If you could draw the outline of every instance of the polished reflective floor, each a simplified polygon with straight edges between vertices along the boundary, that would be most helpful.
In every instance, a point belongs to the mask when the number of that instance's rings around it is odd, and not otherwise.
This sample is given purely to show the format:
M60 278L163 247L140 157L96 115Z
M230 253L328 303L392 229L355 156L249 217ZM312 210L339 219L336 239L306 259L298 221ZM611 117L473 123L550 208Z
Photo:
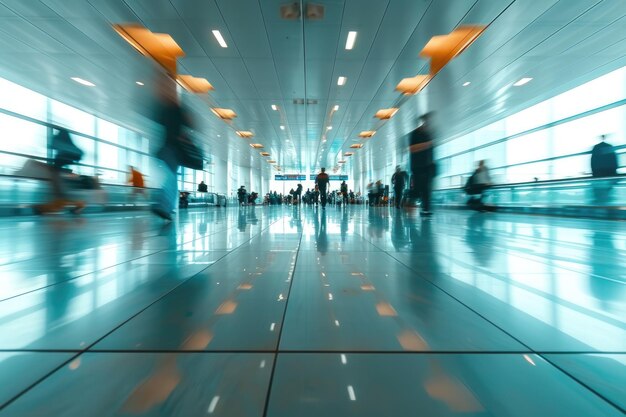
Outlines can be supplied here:
M260 207L195 209L181 213L176 222L168 225L147 214L88 215L83 217L9 218L0 219L0 416L388 416L621 416L626 409L626 223L442 210L427 220L412 212L353 206L341 208Z

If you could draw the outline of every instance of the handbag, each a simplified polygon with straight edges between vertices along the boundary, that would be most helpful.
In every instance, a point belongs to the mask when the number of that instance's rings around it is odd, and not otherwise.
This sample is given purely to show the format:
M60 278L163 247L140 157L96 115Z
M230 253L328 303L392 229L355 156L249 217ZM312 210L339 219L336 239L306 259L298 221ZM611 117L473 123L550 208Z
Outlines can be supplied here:
M46 164L42 162L30 159L25 162L22 168L21 168L15 172L15 175L29 178L46 180L50 180L52 176L51 169L52 169L51 165Z
M185 167L196 170L202 170L204 166L203 152L193 141L187 134L181 134L178 139L178 147L177 151L179 162L179 164Z

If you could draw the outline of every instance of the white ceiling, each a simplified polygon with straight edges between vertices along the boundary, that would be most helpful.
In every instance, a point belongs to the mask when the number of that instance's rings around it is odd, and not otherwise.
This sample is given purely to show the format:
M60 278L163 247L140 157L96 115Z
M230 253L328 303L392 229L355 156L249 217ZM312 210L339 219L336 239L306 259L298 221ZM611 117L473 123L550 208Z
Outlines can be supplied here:
M387 166L405 152L405 136L414 126L416 116L427 110L436 110L437 137L443 139L470 130L625 64L626 46L626 0L315 0L326 7L324 20L281 20L278 8L287 0L0 0L0 76L123 124L149 131L150 84L154 73L151 65L112 30L111 23L140 22L154 32L168 32L187 54L179 62L179 72L207 78L216 89L206 99L187 98L203 127L205 144L214 158L229 159L239 165L271 170L262 156L209 111L207 103L236 110L235 128L254 131L254 141L262 144L287 172L316 170L320 165L334 167L338 152L348 150L360 131L379 128L379 132L351 157L343 172L366 171ZM431 36L449 33L460 24L490 25L481 37L459 57L447 65L420 95L404 98L393 89L402 78L428 72L428 62L417 56ZM402 104L399 113L384 126L372 117L376 110ZM344 50L349 30L359 31L354 50ZM221 49L210 31L220 29L229 47ZM527 75L534 80L521 88L509 88L512 83ZM69 79L78 76L96 84L95 88L83 87ZM317 104L303 105L293 104L293 98L315 99ZM333 127L323 145L321 138L330 123ZM348 77L345 86L337 86L338 76ZM136 86L135 81L145 81L146 87ZM280 106L278 113L271 109L272 103ZM339 110L331 116L331 109L339 104ZM461 87L466 80L472 85Z

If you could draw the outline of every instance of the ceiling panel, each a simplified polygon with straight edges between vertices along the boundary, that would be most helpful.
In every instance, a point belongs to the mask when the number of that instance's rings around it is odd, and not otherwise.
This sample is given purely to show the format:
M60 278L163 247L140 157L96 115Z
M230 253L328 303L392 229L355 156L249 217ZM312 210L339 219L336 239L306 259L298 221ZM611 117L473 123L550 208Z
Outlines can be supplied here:
M152 130L145 107L151 96L150 85L140 88L134 84L138 79L150 83L154 76L152 66L113 31L110 23L141 22L154 31L170 33L187 54L179 63L180 70L209 80L216 90L202 99L186 95L184 101L192 107L204 132L203 141L215 157L271 170L249 143L234 134L234 128L255 130L256 138L287 169L316 170L320 163L335 165L339 151L345 151L361 130L379 129L377 134L348 161L348 170L380 168L405 157L406 135L414 126L416 116L427 110L438 110L438 136L442 139L463 133L624 64L626 49L626 2L619 0L337 0L316 2L326 7L324 20L282 20L279 11L284 0L0 0L0 60L12 65L0 65L0 75L61 100L141 130ZM490 24L485 33L461 55L447 65L420 95L402 98L393 88L402 78L428 72L428 62L417 55L432 36L445 34L461 24ZM239 115L230 126L210 113L210 106L233 108ZM401 103L401 110L386 124L372 117L377 109ZM349 30L359 31L353 51L344 50L346 36ZM78 75L97 84L89 90L69 79ZM522 88L512 88L511 83L524 76L532 76L535 80ZM229 47L221 48L210 31L220 29ZM316 99L318 104L293 104L293 99ZM338 76L347 76L346 86L336 86ZM467 89L460 85L467 80L473 82ZM271 104L279 105L279 111L272 111ZM330 115L335 103L341 107Z
M234 47L236 47L240 55L245 58L271 58L271 51L260 6L258 0L242 0L238 1L222 0L217 2L219 6L219 11L228 24L228 29L232 37Z

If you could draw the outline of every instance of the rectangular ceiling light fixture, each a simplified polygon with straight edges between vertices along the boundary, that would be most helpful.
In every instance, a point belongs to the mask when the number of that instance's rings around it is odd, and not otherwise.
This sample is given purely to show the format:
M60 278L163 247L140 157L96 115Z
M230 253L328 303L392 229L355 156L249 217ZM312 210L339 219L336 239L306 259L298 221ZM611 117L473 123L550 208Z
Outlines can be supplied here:
M285 130L285 126L284 125L280 125L280 129L283 130Z
M339 105L335 105L333 108L333 112L334 110L335 112L339 110Z
M188 91L192 93L199 94L205 94L214 89L212 85L204 78L199 78L189 75L180 75L176 79L177 83Z
M241 137L244 138L250 138L254 136L254 134L250 131L236 131L236 134Z
M340 160L339 159L338 164L343 164L347 162L344 160Z
M433 76L439 72L447 63L459 55L465 50L482 34L486 27L485 25L467 25L459 27L446 35L433 36L425 46L418 56L431 59L430 66L430 75Z
M212 30L212 32L219 44L222 48L226 48L228 47L222 35L219 30Z
M93 87L95 86L95 84L88 81L80 78L78 77L71 77L72 80L78 83L86 86Z
M396 86L395 90L400 92L406 95L411 95L419 93L428 83L432 78L428 75L416 75L415 77L411 77L402 79L400 83Z
M170 75L174 76L176 73L176 62L177 58L186 55L180 47L169 34L161 33L154 33L145 27L138 24L127 24L121 25L115 24L113 26L114 30L141 54L151 58L167 70Z
M345 47L346 50L352 50L354 46L357 35L357 32L355 31L349 31L348 34Z
M345 151L344 156L348 156L348 157L353 155L355 153L351 152L346 152Z
M382 109L376 112L375 117L376 117L382 120L386 120L392 118L396 113L399 109L397 108L389 108L385 109Z
M350 148L354 149L358 149L363 147L363 144L357 143L359 144L354 144L350 145Z
M522 78L513 84L515 86L521 86L526 84L532 80L533 80L533 78L525 77L523 78Z
M270 153L268 152L260 152L261 156L265 157L270 156Z
M270 164L276 164L276 160L268 160L266 161Z
M370 138L374 136L376 132L377 131L363 131L359 133L359 137L364 138Z
M344 85L347 79L347 78L343 76L339 76L338 78L337 85L342 86Z
M277 111L278 109L276 105L274 104L271 105L272 110Z
M231 109L219 108L212 108L211 110L215 115L224 120L231 120L236 117L237 117L236 113L232 110Z
M261 144L257 143L252 143L254 144L250 144L251 147L256 149L260 149L265 147Z

